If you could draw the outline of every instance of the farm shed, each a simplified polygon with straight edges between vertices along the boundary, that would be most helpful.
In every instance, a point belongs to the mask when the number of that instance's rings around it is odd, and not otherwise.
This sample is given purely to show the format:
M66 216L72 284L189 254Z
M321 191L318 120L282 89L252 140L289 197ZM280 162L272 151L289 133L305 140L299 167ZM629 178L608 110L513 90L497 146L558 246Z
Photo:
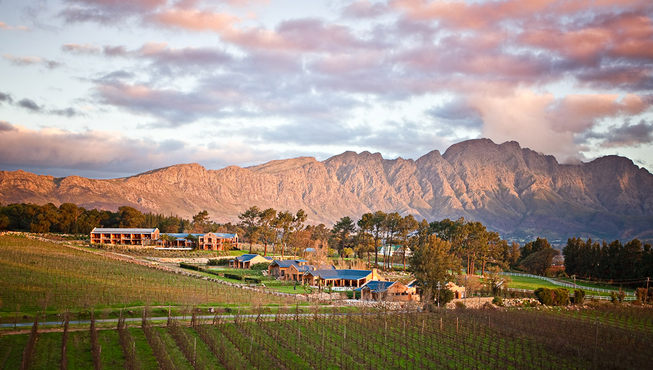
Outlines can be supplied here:
M361 299L364 300L390 301L399 302L404 302L418 299L415 288L396 281L387 281L371 280L361 287L354 290L361 293Z

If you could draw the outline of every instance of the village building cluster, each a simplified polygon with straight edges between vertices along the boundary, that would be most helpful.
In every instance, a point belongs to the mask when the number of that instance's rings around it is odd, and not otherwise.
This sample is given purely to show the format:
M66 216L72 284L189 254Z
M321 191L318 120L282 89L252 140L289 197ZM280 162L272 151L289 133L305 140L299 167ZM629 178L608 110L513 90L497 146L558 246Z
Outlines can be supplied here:
M401 302L418 301L419 297L415 281L405 284L398 281L386 281L375 268L369 270L349 269L337 269L332 265L314 266L304 259L275 260L269 257L256 254L244 254L229 260L229 268L248 269L257 264L263 263L268 265L268 274L280 280L295 282L299 284L317 287L326 287L353 290L354 296L366 300ZM227 244L231 248L238 248L238 234L220 233L160 233L157 228L94 228L90 234L90 243L133 246L147 246L171 249L197 249L218 251L227 250ZM456 298L464 298L464 289L450 282L446 287L453 291ZM394 245L383 253L391 254L397 250Z
M234 248L238 248L238 235L229 233L160 233L158 228L94 228L90 234L90 244L102 244L136 246L145 246L165 248L177 248L190 249L195 248L205 250L220 251L225 250L227 245Z

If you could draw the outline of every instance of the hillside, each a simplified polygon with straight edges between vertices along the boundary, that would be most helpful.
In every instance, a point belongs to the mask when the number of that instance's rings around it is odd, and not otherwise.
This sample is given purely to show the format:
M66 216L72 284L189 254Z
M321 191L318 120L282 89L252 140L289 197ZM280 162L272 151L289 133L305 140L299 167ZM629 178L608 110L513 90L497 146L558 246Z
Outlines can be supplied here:
M538 235L557 240L577 236L611 239L653 239L653 175L624 157L610 156L577 165L559 164L554 157L538 153L512 142L496 144L486 138L456 143L442 154L435 150L417 159L385 159L379 154L346 152L323 161L308 157L272 161L261 165L245 168L232 166L217 170L208 170L197 164L183 164L154 170L126 178L99 180L74 176L57 178L18 171L0 173L0 201L4 204L17 202L52 203L72 202L88 208L96 207L114 210L121 205L129 205L141 210L189 217L205 208L215 221L237 221L237 215L251 205L291 210L304 209L312 223L332 224L342 216L358 217L363 213L376 210L394 211L432 220L463 217L480 221L507 237L521 239Z

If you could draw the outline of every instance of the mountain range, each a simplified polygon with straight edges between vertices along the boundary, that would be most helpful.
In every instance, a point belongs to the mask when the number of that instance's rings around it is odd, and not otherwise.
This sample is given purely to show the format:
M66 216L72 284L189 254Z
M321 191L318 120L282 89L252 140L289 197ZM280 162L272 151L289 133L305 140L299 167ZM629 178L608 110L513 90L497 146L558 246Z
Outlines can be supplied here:
M331 225L343 216L358 218L361 214L378 210L408 214L431 221L459 217L479 221L508 239L523 240L539 236L562 241L574 236L604 239L653 239L653 175L627 158L616 156L605 156L589 162L571 165L558 163L554 157L523 148L516 142L495 143L488 139L477 139L454 144L442 154L436 149L417 159L385 159L378 153L345 152L322 161L309 157L278 160L246 168L233 166L211 171L197 164L182 164L154 170L129 177L112 179L92 179L75 176L58 178L19 171L0 171L0 204L21 202L38 204L71 202L84 207L115 210L124 204L145 211L189 217L206 209L212 219L219 222L236 221L238 215L250 206L295 211L301 208L307 212L309 222Z

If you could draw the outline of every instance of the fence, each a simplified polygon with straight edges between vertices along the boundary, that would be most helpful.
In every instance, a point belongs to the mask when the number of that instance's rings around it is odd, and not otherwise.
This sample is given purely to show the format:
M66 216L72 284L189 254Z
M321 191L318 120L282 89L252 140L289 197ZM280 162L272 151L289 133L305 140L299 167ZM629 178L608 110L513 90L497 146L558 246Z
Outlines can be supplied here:
M518 276L525 277L534 278L546 281L552 284L563 287L575 289L581 289L586 291L608 293L616 292L616 289L608 289L592 287L587 287L587 286L563 282L550 278L532 274L522 273L503 272L502 275L513 276ZM625 292L627 296L634 299L635 295L634 292ZM599 299L607 299L605 298L596 298ZM587 296L588 298L595 296Z

